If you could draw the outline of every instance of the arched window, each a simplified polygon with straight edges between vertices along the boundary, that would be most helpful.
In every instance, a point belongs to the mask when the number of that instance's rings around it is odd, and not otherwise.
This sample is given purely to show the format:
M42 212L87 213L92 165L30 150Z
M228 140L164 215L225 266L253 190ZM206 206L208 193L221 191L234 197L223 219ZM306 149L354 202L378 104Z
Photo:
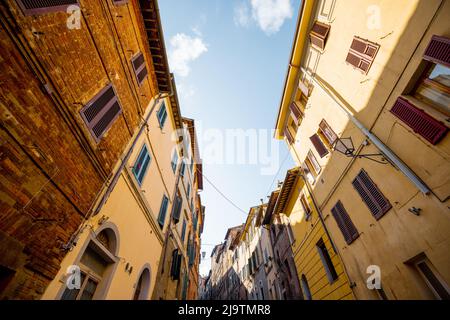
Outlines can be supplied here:
M79 281L80 287L70 288L67 285L61 297L62 300L85 300L102 299L106 293L115 266L118 260L117 256L118 246L118 241L116 233L112 228L105 228L95 236L88 239L88 243L79 259L75 264L80 268Z
M305 275L303 274L301 277L301 284L305 300L312 300L312 298L310 290L308 283L308 282Z
M143 271L142 271L138 280L133 298L133 300L147 300L150 287L151 276L150 278L150 271L148 267L144 267Z

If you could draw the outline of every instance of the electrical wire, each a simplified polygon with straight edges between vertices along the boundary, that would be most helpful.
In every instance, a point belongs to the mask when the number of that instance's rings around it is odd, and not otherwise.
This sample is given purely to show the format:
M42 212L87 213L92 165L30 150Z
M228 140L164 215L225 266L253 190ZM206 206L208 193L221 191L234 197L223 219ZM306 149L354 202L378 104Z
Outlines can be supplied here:
M281 169L286 161L290 153L288 149L287 152L282 162L279 167L277 172L274 177L267 191L266 192L266 196L269 196L271 191L271 189L273 185L281 170Z
M205 178L205 179L218 193L234 207L247 216L248 212L245 211L238 206L229 198L222 192L220 191L218 187L217 187L202 173L203 178Z

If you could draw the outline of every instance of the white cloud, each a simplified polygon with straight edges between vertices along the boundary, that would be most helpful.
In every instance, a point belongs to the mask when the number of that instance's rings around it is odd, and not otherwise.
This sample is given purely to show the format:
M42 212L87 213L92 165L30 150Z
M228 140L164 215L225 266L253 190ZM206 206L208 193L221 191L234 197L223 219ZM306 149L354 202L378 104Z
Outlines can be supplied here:
M177 90L183 100L187 100L195 95L196 90L195 89L193 85L187 84L183 82L180 82L177 86Z
M246 2L242 2L235 8L234 19L236 25L246 26L250 23L250 19L253 19L264 32L268 35L278 32L286 19L292 18L293 14L293 8L291 2L291 0L246 0ZM249 1L251 6L251 17L250 14L250 10L247 1Z
M192 37L183 33L178 33L170 39L169 63L173 72L182 77L186 77L190 72L190 63L195 60L199 58L203 53L207 52L207 47L202 38L198 36Z
M234 21L235 25L240 26L246 27L249 26L250 22L250 12L249 7L246 2L242 2L234 8Z

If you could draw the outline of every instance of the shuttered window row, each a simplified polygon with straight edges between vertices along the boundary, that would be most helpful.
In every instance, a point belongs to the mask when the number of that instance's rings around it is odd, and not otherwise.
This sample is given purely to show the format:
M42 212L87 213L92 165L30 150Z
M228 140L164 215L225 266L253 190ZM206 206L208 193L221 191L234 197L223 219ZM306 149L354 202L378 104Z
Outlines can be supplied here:
M133 66L134 72L138 83L140 86L146 77L147 77L148 73L146 66L144 55L140 52L131 60Z
M368 175L364 169L362 169L353 181L352 183L354 187L358 193L369 209L372 214L377 220L381 218L384 214L392 208L392 207L388 199L383 195L379 189L371 179Z
M353 241L359 237L358 231L350 218L341 201L338 201L335 206L331 210L332 214L338 226L342 233L347 244L351 244Z
M122 110L113 86L109 84L96 95L86 106L81 109L80 113L82 118L86 124L88 129L95 140L98 143L105 133L112 125L117 117L121 114Z
M330 25L325 24L317 21L315 21L313 26L310 32L310 40L311 44L318 48L322 50L326 47L325 46L328 36L330 28Z
M394 115L401 120L411 128L415 132L434 145L438 143L446 134L449 130L448 127L441 122L435 119L422 110L417 108L407 100L401 97L399 97L390 111Z
M361 38L354 36L350 49L347 55L346 62L363 72L365 74L367 74L378 52L380 46L377 44Z
M35 15L48 13L53 12L61 11L65 12L70 5L78 5L78 0L16 0L17 3L22 10L25 15Z

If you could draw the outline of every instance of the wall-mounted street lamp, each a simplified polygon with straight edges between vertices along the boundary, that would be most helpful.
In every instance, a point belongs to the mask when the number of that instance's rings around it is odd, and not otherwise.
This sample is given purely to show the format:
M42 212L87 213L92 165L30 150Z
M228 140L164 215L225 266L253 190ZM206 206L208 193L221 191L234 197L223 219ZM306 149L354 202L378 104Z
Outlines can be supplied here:
M385 164L390 163L386 161L386 159L382 153L370 154L356 154L354 153L355 149L351 136L346 138L337 138L333 144L333 149L344 155L348 157L355 158L365 158L376 162L381 164ZM371 157L377 157L375 156L379 156L383 159L381 161L377 160Z

